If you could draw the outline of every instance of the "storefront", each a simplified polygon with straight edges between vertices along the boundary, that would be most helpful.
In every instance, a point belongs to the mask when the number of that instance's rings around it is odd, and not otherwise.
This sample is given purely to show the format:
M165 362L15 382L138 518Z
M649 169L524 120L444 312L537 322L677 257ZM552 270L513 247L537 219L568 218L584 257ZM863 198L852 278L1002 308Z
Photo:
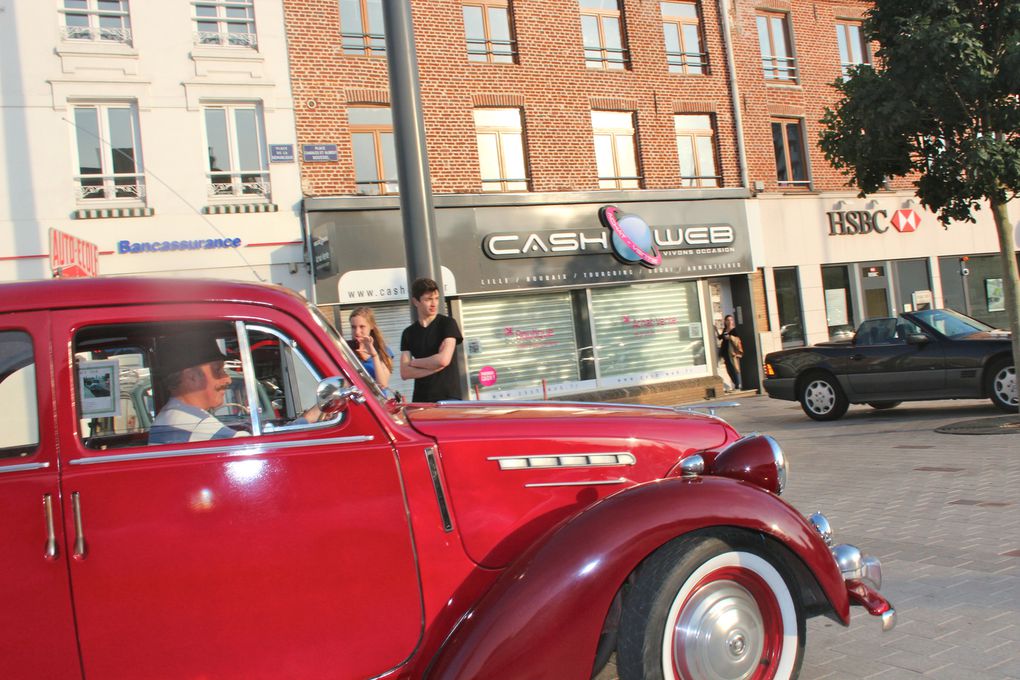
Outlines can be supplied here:
M754 272L744 193L733 191L733 199L679 200L680 192L662 192L671 200L598 202L599 194L570 195L572 202L543 202L537 197L436 196L437 229L446 297L464 335L463 388L470 398L535 399L713 376L716 370L714 325L739 306L749 340L755 335L747 273ZM316 274L316 300L346 332L347 315L358 305L371 305L390 346L398 353L400 333L409 322L401 220L395 199L361 200L338 198L305 201ZM390 386L407 394L410 387L394 377Z
M874 198L820 196L761 198L760 211L766 263L765 279L772 332L762 335L763 351L849 338L863 319L888 316L926 307L951 307L1002 328L1007 325L1002 296L1001 270L996 253L998 244L990 211L977 212L977 224L955 223L946 228L911 196L890 193Z

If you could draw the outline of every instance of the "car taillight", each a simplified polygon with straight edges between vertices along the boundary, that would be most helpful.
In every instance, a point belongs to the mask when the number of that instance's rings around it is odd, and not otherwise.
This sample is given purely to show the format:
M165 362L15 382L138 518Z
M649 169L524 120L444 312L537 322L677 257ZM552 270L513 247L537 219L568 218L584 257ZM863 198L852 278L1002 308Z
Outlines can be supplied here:
M766 377L775 377L775 371L771 363L765 361L764 366L764 373Z

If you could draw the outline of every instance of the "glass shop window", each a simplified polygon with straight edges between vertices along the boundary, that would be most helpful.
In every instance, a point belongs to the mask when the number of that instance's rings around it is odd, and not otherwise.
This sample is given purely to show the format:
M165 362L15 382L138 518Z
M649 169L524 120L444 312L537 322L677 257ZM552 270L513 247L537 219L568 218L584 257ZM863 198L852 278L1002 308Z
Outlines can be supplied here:
M704 331L699 295L696 282L670 282L595 289L591 291L592 316L594 328L596 361L599 378L632 375L647 375L653 377L665 370L686 369L685 374L699 375L707 364Z
M505 296L499 298L463 300L462 312L464 344L472 392L477 388L484 399L486 391L500 391L540 386L544 378L548 384L571 382L579 379L576 339L570 293L563 293ZM482 370L494 369L482 375Z
M850 290L850 275L846 266L828 266L822 268L822 274L827 324L830 340L846 340L853 337L856 327Z
M773 270L782 345L784 348L804 345L805 340L799 279L797 268L784 268Z

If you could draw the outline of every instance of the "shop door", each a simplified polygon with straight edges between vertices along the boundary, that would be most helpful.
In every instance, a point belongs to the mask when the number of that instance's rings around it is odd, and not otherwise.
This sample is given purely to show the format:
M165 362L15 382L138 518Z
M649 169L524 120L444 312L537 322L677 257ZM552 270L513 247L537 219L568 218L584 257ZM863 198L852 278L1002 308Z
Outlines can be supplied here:
M66 545L60 520L61 504L58 488L57 448L53 425L54 418L46 314L10 314L0 316L0 461L0 630L0 674L6 680L66 679L81 678L69 584Z
M121 446L90 435L72 407L60 413L63 464L64 524L74 555L70 570L84 672L89 680L191 678L262 680L331 678L352 679L377 676L405 661L421 637L422 610L416 564L395 453L386 434L367 405L351 403L341 419L328 426L286 425L265 435L180 443ZM55 381L61 391L73 391L85 354L124 357L124 348L113 344L121 337L133 338L152 380L157 379L162 347L171 345L148 324L154 310L120 313L118 318L77 331L77 313L54 315L54 337L63 339ZM290 374L270 380L280 390L259 417L289 419L306 409L320 374L338 372L323 349L306 335L289 333L275 349L281 356L292 339L295 358L277 362ZM260 309L260 321L233 335L242 371L256 371L249 393L264 382L261 373L275 337L263 329L295 329L281 314ZM183 326L182 315L202 313L199 306L184 308L160 307L161 328ZM220 327L251 313L244 305L216 308ZM253 360L244 364L243 336L247 338ZM251 413L246 398L227 405ZM300 356L309 357L311 369L301 371ZM74 337L74 356L68 356L68 338ZM97 339L94 345L78 344L81 337ZM311 396L300 390L312 383Z
M860 271L864 302L864 319L887 317L890 313L888 289L888 281L885 263L866 263L861 265Z

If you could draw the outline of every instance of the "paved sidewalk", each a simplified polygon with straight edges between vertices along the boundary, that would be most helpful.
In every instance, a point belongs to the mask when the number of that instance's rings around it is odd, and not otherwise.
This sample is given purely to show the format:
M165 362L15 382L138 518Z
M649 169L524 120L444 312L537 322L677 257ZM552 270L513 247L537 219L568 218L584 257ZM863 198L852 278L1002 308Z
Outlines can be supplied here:
M937 427L957 422L1002 415L986 401L911 402L885 412L854 405L843 419L823 424L808 419L797 404L757 396L740 397L738 407L717 411L743 434L758 430L777 438L790 460L790 485L784 497L805 515L820 509L830 518L836 542L849 542L882 559L885 582L882 591L898 609L898 625L894 631L882 634L879 622L856 608L849 629L823 617L809 620L802 680L908 679L923 678L950 680L1020 679L1020 435L955 435L935 433Z

